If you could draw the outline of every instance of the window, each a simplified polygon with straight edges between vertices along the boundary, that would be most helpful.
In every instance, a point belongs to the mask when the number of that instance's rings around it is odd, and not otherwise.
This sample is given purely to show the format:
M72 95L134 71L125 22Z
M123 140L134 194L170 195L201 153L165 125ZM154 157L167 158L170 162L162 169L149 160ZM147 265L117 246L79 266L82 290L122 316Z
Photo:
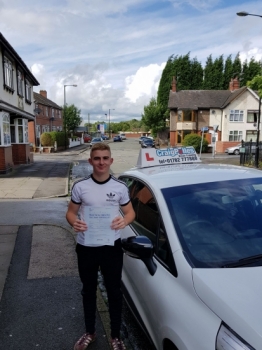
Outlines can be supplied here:
M59 110L57 111L58 117L59 118L61 118L61 111Z
M258 111L256 110L248 110L247 113L247 123L257 123Z
M36 125L36 137L39 138L41 134L40 125Z
M18 95L22 97L24 96L23 91L23 77L22 73L18 70L17 77L17 91Z
M28 103L32 103L31 102L32 88L28 80L26 80L25 83L25 94L26 100Z
M11 142L14 143L28 143L28 121L27 119L17 118L18 119L14 119L14 121L12 125L11 126Z
M195 111L193 110L179 110L178 113L178 122L194 122L195 120Z
M6 57L4 57L4 81L5 87L7 87L12 90L13 90L13 71L12 62Z
M243 122L243 118L244 112L243 110L230 110L230 115L229 120L232 122Z
M257 137L257 130L247 130L246 133L246 137L245 141L248 142L252 140L254 142L256 141Z
M3 129L3 145L6 146L11 144L10 133L10 119L9 115L5 114L3 117L2 121Z
M155 254L160 260L173 269L174 264L170 250L168 241L167 236L164 225L154 197L150 189L141 182L137 180L129 178L121 178L121 180L125 182L129 188L131 201L136 214L136 217L133 223L131 224L139 236L140 235L147 236L153 244L155 249Z
M229 141L242 141L243 137L243 131L239 131L235 130L236 131L229 131Z
M7 146L11 145L10 126L10 119L9 114L5 113L1 112L3 113L0 113L0 146Z
M46 107L45 110L45 116L48 116L48 107Z
M55 115L55 111L52 107L52 117L53 119Z
M49 132L49 125L42 125L42 133L47 132Z

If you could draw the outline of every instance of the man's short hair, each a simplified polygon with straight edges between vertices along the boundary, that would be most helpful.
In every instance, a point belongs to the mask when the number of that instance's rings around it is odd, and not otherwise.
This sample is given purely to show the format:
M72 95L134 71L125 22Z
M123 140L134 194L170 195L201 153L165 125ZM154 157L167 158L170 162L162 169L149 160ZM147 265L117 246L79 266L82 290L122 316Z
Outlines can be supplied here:
M90 154L90 158L92 157L92 153L95 151L99 150L100 152L100 150L103 151L105 150L110 152L111 155L111 150L108 144L106 143L100 142L95 144L94 144L91 149Z

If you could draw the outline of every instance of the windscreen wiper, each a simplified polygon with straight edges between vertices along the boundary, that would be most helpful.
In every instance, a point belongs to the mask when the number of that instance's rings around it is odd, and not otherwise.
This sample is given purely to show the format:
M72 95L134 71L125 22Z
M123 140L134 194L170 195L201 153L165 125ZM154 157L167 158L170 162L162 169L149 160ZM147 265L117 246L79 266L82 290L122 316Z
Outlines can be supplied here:
M227 268L236 267L245 266L253 263L262 259L262 254L257 255L251 256L249 257L243 258L237 261L223 265L222 264L221 268Z

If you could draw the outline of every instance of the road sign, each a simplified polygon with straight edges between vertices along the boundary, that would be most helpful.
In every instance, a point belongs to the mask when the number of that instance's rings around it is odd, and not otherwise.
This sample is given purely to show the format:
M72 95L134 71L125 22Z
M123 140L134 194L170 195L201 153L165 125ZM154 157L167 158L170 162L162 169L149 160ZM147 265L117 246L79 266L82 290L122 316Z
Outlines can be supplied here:
M209 128L210 127L206 126L201 128L201 132L208 132Z

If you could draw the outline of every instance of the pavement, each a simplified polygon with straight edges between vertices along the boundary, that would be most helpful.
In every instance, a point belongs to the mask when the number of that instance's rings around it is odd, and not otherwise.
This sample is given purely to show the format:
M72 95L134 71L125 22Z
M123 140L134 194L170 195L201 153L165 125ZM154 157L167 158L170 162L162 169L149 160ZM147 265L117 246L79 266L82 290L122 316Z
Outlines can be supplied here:
M48 220L46 224L16 225L12 222L7 225L0 225L0 349L19 350L28 350L34 348L46 350L58 349L63 350L72 350L75 342L84 332L84 326L81 296L81 284L78 276L75 249L75 234L69 226L48 224ZM54 162L44 162L38 161L32 164L17 166L9 175L0 175L0 200L42 199L46 198L67 197L70 190L70 180L85 175L86 167L86 160L74 163L78 171L71 171L70 165L72 156L78 156L87 149L88 145L83 145L58 153L64 157L64 161ZM90 350L106 350L110 349L109 341L110 337L109 318L105 297L98 287L97 298L97 332L99 336L96 342L90 344ZM127 165L126 160L133 167L136 163L137 156L127 149L125 160L120 156L112 154L115 160L111 168L114 174L119 175ZM210 155L205 159L203 154L202 162L211 162ZM233 158L229 157L225 161L232 164ZM239 158L234 158L235 164L239 164ZM213 159L212 161L221 163L221 159ZM124 340L129 350L128 339ZM52 158L52 153L47 155Z

